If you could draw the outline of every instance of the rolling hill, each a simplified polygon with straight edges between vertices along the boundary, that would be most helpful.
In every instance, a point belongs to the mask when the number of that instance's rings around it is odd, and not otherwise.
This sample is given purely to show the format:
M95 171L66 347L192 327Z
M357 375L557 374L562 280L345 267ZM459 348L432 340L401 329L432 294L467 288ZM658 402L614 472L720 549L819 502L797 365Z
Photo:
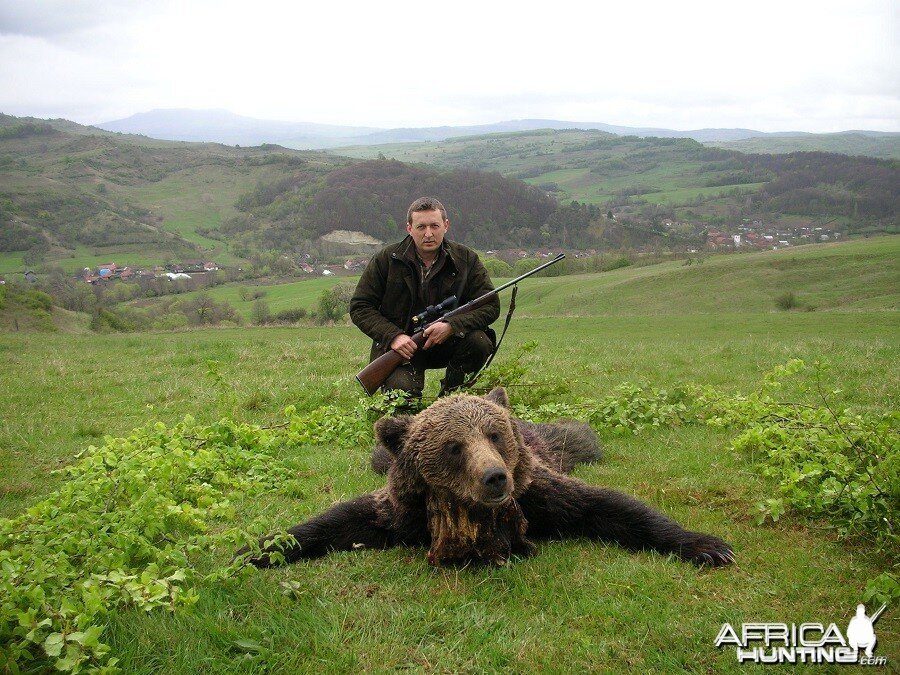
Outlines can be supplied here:
M551 278L536 278L523 285L517 297L517 311L523 316L688 316L765 313L779 310L776 300L785 293L794 293L797 309L803 311L896 311L900 306L900 270L895 262L900 258L900 237L894 235L842 243L802 246L789 249L708 258L701 264L686 265L678 261L640 267L631 267L600 274L574 275Z
M895 312L900 306L900 272L895 264L900 255L900 236L893 235L840 243L802 246L793 249L711 257L690 265L677 261L621 268L607 272L546 277L538 275L523 283L518 292L516 316L562 320L567 317L696 317L697 321L716 320L714 316L779 312L779 298L791 293L796 312ZM287 310L316 310L322 292L341 282L356 283L356 277L333 277L251 286L241 282L224 285L203 292L217 302L228 302L245 321L252 321L255 301L262 299L273 314ZM160 305L165 298L130 302L128 306L145 309ZM194 300L199 292L178 295L179 302ZM510 297L508 292L501 295L504 311ZM505 278L494 278L495 285L504 282Z
M785 227L829 223L853 232L870 227L896 229L900 197L900 171L896 162L826 153L793 153L785 155L748 154L707 146L689 139L618 136L597 131L543 130L452 139L438 143L420 143L342 148L339 152L357 158L386 157L406 162L426 162L438 167L454 168L469 167L519 178L550 193L562 204L574 200L614 212L617 223L659 231L666 220L696 225L685 229L684 234L708 227L735 227L744 220L760 220ZM600 229L613 223L596 221Z
M236 266L263 255L272 261L309 254L323 258L345 252L318 239L335 230L359 231L383 241L402 236L402 216L413 195L438 194L447 202L456 239L483 248L686 249L703 247L707 228L735 229L745 221L758 220L773 228L826 226L844 231L895 231L899 197L900 172L895 162L833 154L746 155L686 139L619 136L600 131L544 130L471 137L440 142L351 148L352 157L292 150L270 145L242 148L216 144L162 141L95 130L59 120L51 122L0 116L0 274L51 263L71 272L108 261L145 266L200 258Z
M799 132L768 132L738 128L713 128L678 130L656 127L635 127L594 122L581 122L545 119L519 119L479 125L389 129L266 120L237 115L225 110L158 109L135 114L127 118L98 123L94 128L140 135L158 139L249 145L271 143L297 149L337 148L358 145L378 145L396 143L437 142L454 138L545 129L596 130L623 136L686 138L747 152L823 151L897 159L900 151L900 134L863 131L842 132L838 134L814 134ZM775 149L789 146L791 150Z
M848 131L834 134L786 134L770 135L737 140L719 140L706 142L710 146L734 150L744 153L781 153L822 151L847 155L859 155L892 160L900 160L900 134L862 131Z
M234 206L240 196L253 190L260 183L279 179L303 166L306 172L324 174L351 161L271 146L236 148L214 144L178 143L96 131L61 121L49 123L0 115L0 274L46 263L58 264L71 271L117 259L133 265L157 265L173 259L205 258L232 265L240 261L226 241L205 236L238 212Z

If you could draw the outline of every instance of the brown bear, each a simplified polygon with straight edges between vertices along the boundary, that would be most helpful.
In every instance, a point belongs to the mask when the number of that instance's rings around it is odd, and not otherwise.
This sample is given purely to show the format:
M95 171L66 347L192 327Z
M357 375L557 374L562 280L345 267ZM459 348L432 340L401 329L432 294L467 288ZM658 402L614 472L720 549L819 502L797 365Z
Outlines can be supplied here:
M428 559L432 564L473 560L502 565L512 554L527 555L535 550L525 534L537 538L584 536L616 543L632 550L648 549L675 554L698 565L721 566L735 561L731 546L715 536L690 531L645 504L622 493L584 483L548 466L548 460L568 469L580 450L560 451L560 436L537 425L516 421L510 414L506 391L499 387L483 398L463 394L442 399L413 417L382 418L375 425L377 442L389 453L382 457L388 474L386 487L339 504L308 521L288 529L288 539L269 537L260 541L260 552L244 548L236 555L261 568L274 563L321 556L329 552L367 547L381 549L399 545L429 546ZM567 438L566 428L584 434L583 424L563 423L561 433Z

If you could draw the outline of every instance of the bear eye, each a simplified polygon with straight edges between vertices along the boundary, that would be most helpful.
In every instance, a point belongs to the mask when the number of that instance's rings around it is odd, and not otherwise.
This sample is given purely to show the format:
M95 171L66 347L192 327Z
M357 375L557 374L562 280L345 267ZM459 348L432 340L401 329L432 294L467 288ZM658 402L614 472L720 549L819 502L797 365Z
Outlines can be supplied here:
M447 445L446 448L447 452L452 456L459 456L462 451L462 444L455 442Z
M498 444L501 440L501 434L496 431L492 431L487 434L488 439L494 444Z

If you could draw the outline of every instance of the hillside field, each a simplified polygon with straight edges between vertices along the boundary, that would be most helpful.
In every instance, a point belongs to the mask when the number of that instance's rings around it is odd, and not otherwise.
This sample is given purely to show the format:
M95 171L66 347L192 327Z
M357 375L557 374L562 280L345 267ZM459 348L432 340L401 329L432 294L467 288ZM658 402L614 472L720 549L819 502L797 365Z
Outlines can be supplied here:
M723 622L835 622L843 632L868 581L895 562L792 512L760 525L755 504L773 495L774 486L733 443L735 431L690 422L627 433L602 432L606 455L601 463L578 468L575 475L591 483L611 486L654 504L690 528L716 533L734 544L738 564L723 569L697 569L671 558L579 540L540 543L537 555L499 568L432 569L421 548L342 553L233 580L198 579L199 602L177 611L129 609L112 612L102 636L124 672L378 672L401 669L417 672L764 672L736 662L733 649L717 649L712 644ZM672 390L681 383L709 384L733 395L755 392L766 373L794 358L831 363L823 384L830 406L874 414L899 410L900 374L898 237L708 259L701 264L667 263L597 274L528 280L519 293L520 308L496 364L507 368L531 340L538 344L521 358L532 385L508 388L514 404L551 385L548 402L567 403L610 395L624 382ZM0 515L11 517L54 493L65 479L53 470L72 464L78 451L159 421L171 426L188 414L204 425L225 417L265 425L282 424L286 405L305 413L326 404L353 412L362 392L352 377L365 363L369 341L351 325L215 329L139 334L1 333L0 343ZM260 535L300 521L337 501L377 488L385 480L368 469L371 440L356 444L304 444L277 449L299 467L297 490L241 499L234 504L236 521L258 527ZM890 607L876 625L879 653L895 668L900 654L900 615ZM820 406L821 400L808 376L797 376L778 393L787 401ZM221 548L199 554L194 562L203 574L225 565L232 551ZM774 296L793 290L801 306L789 312L777 309ZM269 292L273 307L287 288L297 299L309 281ZM435 395L437 378L431 374L427 393Z

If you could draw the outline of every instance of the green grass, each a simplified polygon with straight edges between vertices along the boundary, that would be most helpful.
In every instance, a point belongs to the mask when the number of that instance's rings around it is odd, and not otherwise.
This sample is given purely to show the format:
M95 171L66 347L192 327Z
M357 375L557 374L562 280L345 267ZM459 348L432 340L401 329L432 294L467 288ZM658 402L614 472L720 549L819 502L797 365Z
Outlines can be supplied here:
M652 503L691 527L717 533L735 544L738 566L706 571L654 554L637 554L586 541L543 542L536 556L499 569L433 570L419 548L345 553L257 574L233 584L203 583L199 605L179 613L126 611L114 615L106 634L124 672L327 672L403 670L453 672L746 672L730 650L717 650L712 643L723 622L835 622L844 630L867 580L888 563L863 547L839 542L817 524L788 515L775 524L756 525L753 504L771 494L771 487L730 444L732 432L692 425L605 438L606 460L576 473L588 482L616 487ZM591 277L542 279L522 284L521 309L497 361L503 364L529 339L539 344L526 360L532 380L571 386L563 401L605 395L624 380L666 387L689 380L747 394L769 369L792 358L830 360L834 406L884 412L898 409L900 346L895 306L900 281L886 261L897 259L894 239L886 239L769 254L710 259L701 266L624 269ZM68 464L79 450L153 421L175 422L187 413L206 423L225 415L261 423L277 423L286 404L305 410L327 403L349 406L361 392L352 378L368 355L368 341L352 325L327 328L248 328L133 335L0 334L0 513L14 515L60 485L52 469ZM303 494L252 499L237 504L240 521L262 518L272 529L295 523L341 499L378 487L384 480L368 470L368 447L307 447L283 450L297 457L308 476ZM824 312L782 312L765 300L766 292L790 280L801 299L817 288ZM877 624L878 650L895 664L900 650L900 622L891 608ZM207 374L207 360L217 360L228 387L224 394ZM815 397L790 384L782 393L786 400L811 401ZM215 551L201 564L211 568L226 561L230 551ZM250 639L261 646L252 659L236 643ZM296 593L282 595L281 581L296 582ZM855 296L876 285L865 297L841 301L845 289Z
M314 277L300 281L276 284L257 284L239 283L216 287L208 290L191 292L179 295L179 299L188 300L200 293L206 293L218 302L229 302L243 318L248 320L252 318L255 299L241 299L241 293L243 288L251 293L258 292L264 293L262 300L266 302L272 314L276 314L282 311L301 308L309 311L317 309L321 293L342 281L355 284L357 277ZM137 301L139 305L148 301Z
M758 192L766 183L744 183L742 184L728 185L712 187L688 187L649 193L640 196L649 203L660 203L672 205L681 205L691 202L699 197L706 198L715 197L721 193L736 189L746 192Z
M5 274L24 273L25 269L24 259L24 253L18 252L2 252L0 255L0 274Z
M131 199L164 218L163 228L200 247L201 251L198 256L226 265L238 264L241 260L232 254L226 243L205 237L197 232L197 228L216 228L227 218L238 213L234 206L240 195L250 190L269 173L258 169L252 172L229 166L209 166L202 173L192 169L184 170L168 176L159 181L129 188L125 192Z
M687 266L679 260L650 266L625 268L598 275L575 275L556 278L537 278L522 284L518 299L522 313L533 316L544 314L589 316L602 315L670 315L725 314L739 312L767 312L776 310L776 297L785 292L794 291L803 310L850 310L879 309L896 310L900 301L900 271L895 264L900 251L900 237L886 237L829 245L814 245L785 249L705 258L703 263Z

